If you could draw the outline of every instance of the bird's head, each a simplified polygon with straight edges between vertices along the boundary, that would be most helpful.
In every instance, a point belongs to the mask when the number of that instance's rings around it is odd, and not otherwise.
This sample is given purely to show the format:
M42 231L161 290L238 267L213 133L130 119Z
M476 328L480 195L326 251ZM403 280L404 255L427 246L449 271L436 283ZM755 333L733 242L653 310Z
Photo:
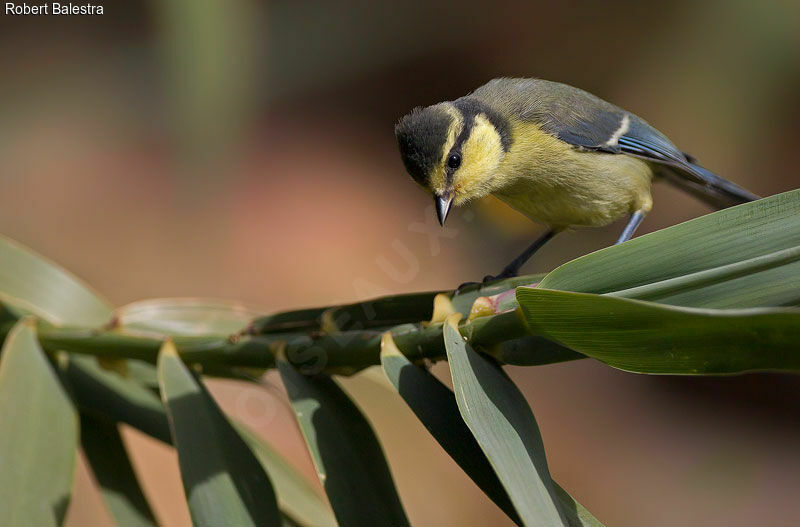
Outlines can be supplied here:
M495 190L494 175L510 146L511 136L508 122L486 104L467 96L458 100L415 109L397 122L395 130L403 162L408 172L417 183L434 195L439 222L443 225L452 204L460 205L470 200L485 196Z

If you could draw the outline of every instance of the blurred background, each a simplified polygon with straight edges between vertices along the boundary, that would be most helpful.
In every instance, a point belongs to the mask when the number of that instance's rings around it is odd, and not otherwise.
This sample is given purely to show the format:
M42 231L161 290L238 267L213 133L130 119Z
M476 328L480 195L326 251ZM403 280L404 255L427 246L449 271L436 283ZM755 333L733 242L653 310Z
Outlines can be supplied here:
M579 86L644 117L709 168L759 194L768 195L798 187L797 157L800 129L800 3L789 1L518 2L375 2L167 0L144 2L106 2L103 16L0 16L0 232L29 246L78 274L117 305L148 297L197 296L239 299L264 311L353 301L381 294L449 288L497 271L541 230L493 199L455 212L443 231L436 224L431 201L404 172L393 137L393 123L410 108L459 97L497 75L536 76ZM538 417L554 477L607 526L800 525L796 498L800 485L800 385L796 376L764 374L708 379L632 375L588 360L535 368L509 368ZM378 430L411 521L420 526L508 525L507 521L433 441L399 399L381 385L380 376L369 374L345 382ZM249 422L313 479L314 472L279 390L218 381L211 386L221 405ZM126 429L138 473L163 526L189 526L175 457L167 447ZM604 229L576 231L555 239L525 270L541 271L614 242L621 224ZM655 208L642 225L642 234L709 212L705 206L667 187L655 188ZM69 512L69 526L113 525L83 466Z

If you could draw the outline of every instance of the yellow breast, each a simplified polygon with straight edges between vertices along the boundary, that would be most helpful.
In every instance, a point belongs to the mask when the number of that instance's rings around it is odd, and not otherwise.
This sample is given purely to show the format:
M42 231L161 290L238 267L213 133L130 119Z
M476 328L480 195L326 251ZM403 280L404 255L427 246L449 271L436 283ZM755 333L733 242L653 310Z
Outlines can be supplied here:
M637 210L649 211L651 206L650 185L653 172L647 163L637 158L622 154L612 154L578 150L570 145L544 132L536 124L520 123L513 128L513 142L511 148L495 174L494 194L533 220L557 228L573 226L603 226Z

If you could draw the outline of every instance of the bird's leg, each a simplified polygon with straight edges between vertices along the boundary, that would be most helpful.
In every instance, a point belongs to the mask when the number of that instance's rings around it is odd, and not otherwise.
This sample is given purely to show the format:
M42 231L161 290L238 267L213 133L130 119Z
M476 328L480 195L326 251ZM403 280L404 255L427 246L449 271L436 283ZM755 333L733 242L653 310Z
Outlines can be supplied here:
M496 276L488 275L482 281L483 284L497 280L514 277L518 275L519 270L532 256L536 252L560 231L555 229L551 229L537 239L524 251L509 264ZM479 284L478 282L467 282L457 286L456 295L464 288L468 286Z
M550 229L536 240L497 275L493 276L489 275L483 278L483 284L493 281L517 276L520 268L543 246L555 236L559 231L555 229ZM619 244L629 240L633 235L645 217L647 211L639 210L632 214L622 233L615 244ZM456 290L457 293L466 286L477 284L474 282L467 282L459 286Z
M496 276L486 276L483 281L485 283L491 281L517 276L521 267L542 247L559 232L554 229L550 229L536 240L517 257L510 263Z
M620 244L631 239L636 230L644 219L646 213L642 210L638 210L632 214L629 221L615 244Z

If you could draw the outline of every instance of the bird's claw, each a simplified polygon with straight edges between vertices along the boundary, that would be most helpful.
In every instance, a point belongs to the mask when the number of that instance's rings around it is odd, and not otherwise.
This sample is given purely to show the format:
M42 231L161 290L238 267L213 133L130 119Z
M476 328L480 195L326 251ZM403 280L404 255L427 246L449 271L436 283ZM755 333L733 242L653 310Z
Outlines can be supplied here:
M478 282L464 282L457 287L454 292L454 296L461 294L465 288L475 285L480 285L480 283Z
M488 275L484 277L482 282L484 285L493 282L510 278L517 276L517 273L511 271L505 270L497 275Z
M504 271L497 275L486 275L481 282L467 282L463 283L457 287L454 293L454 296L462 293L465 288L476 285L484 286L496 281L501 280L515 276L515 273L509 273Z

